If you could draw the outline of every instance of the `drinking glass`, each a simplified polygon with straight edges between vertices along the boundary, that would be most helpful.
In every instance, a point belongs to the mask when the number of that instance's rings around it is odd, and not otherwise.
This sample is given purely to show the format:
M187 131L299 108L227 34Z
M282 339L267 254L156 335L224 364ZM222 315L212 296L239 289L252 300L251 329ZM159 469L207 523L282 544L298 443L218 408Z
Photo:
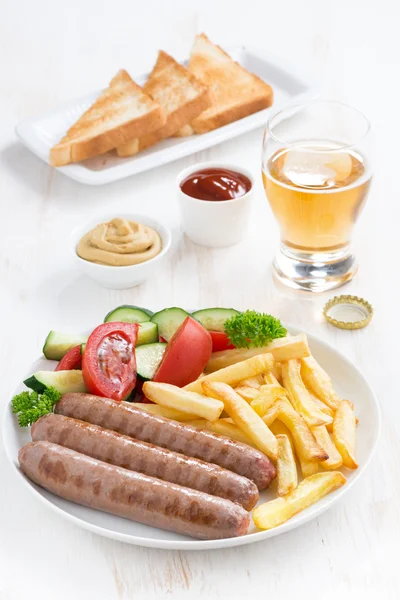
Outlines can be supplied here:
M264 187L269 203L280 228L280 247L273 264L275 275L285 284L293 288L316 292L322 292L342 285L353 277L357 270L357 263L351 245L353 228L366 201L371 180L370 139L370 123L361 112L340 102L320 100L314 100L288 106L270 118L264 134L262 157L262 171Z

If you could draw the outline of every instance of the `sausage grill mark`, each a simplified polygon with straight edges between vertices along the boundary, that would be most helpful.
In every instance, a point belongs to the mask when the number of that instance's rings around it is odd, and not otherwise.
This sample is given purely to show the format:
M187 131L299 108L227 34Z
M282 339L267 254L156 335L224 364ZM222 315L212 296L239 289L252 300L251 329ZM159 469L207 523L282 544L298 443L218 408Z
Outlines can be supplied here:
M60 460L55 462L54 464L51 462L46 454L43 455L38 466L38 469L45 477L53 479L55 483L65 483L67 478L67 474L64 465Z

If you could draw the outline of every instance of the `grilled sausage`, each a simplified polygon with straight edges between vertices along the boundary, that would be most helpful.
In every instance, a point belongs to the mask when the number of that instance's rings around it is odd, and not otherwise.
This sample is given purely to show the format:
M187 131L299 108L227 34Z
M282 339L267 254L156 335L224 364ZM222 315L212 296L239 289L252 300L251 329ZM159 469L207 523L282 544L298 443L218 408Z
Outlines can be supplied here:
M250 480L218 466L194 458L190 458L163 448L139 441L93 424L56 414L48 414L36 421L31 428L32 441L45 440L77 451L102 461L187 487L227 499L242 505L247 510L251 510L257 503L259 496L256 485Z
M18 456L21 469L29 479L53 493L70 501L152 526L201 539L216 539L239 536L246 533L249 525L250 516L242 507L228 500L216 497L172 483L167 482L100 461L56 444L44 441L27 443L20 451Z
M64 395L55 406L55 412L60 414L96 424L140 440L192 457L216 464L254 481L260 491L267 488L271 481L276 475L276 470L272 462L261 452L244 444L233 441L225 437L162 417L148 413L129 403L116 401L88 394L76 393L69 393Z

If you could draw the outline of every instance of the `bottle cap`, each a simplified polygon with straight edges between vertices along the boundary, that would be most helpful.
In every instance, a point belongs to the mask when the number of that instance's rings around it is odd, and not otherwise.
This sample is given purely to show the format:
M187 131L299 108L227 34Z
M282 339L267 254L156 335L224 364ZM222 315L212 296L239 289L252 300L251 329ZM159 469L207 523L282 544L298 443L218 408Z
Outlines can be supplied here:
M343 329L353 330L362 328L369 324L373 315L373 308L367 301L360 297L349 295L340 295L330 299L324 306L323 313L328 322L336 327Z

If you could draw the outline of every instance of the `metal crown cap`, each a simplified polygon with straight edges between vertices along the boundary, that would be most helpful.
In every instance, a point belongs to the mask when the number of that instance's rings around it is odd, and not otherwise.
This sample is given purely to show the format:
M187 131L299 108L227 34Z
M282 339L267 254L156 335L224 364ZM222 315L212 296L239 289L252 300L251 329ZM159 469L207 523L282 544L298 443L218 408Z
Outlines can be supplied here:
M369 302L359 297L351 295L340 295L330 299L324 306L323 313L328 322L338 328L350 330L354 330L362 328L369 324L373 315L373 308Z

